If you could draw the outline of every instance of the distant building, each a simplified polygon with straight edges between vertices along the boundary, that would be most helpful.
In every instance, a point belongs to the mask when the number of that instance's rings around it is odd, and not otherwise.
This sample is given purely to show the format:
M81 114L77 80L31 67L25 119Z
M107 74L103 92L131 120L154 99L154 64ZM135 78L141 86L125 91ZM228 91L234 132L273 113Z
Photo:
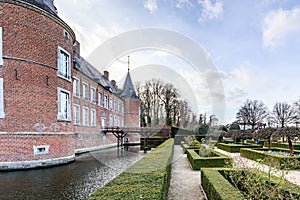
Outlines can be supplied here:
M101 127L124 127L139 126L139 116L140 102L134 91L129 71L122 91L117 87L116 82L109 79L109 74L106 70L103 75L84 59L80 55L80 46L72 29L58 17L57 12L52 0L0 0L0 170L38 167L66 163L74 160L76 151L78 153L116 145L116 138L111 134L101 134ZM128 135L130 142L138 142L139 138Z

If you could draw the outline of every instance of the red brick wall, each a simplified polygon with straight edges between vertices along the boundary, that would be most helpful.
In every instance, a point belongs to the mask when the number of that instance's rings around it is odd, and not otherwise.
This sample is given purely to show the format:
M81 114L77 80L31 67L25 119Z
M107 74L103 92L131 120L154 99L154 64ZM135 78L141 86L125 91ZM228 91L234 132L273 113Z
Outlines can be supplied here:
M79 126L75 125L74 129L76 133L84 133L88 132L91 133L96 132L100 133L102 125L103 126L109 126L109 115L111 114L114 116L120 117L120 121L124 120L124 115L121 108L124 101L117 96L105 89L100 85L96 83L92 80L80 72L76 70L74 70L74 72L73 76L80 80L80 98L73 96L73 103L79 105L80 105L80 121L81 125ZM121 113L108 109L104 108L104 106L99 106L98 104L99 102L98 95L99 91L103 93L102 102L104 99L104 95L108 95L109 100L111 96L114 100L116 100L120 103L120 107ZM97 117L96 118L96 127L91 127L90 125L87 127L82 126L82 106L89 107L89 113L91 109L95 109ZM87 100L83 100L82 95L83 97L83 88L82 86L83 82L87 83L89 86L89 99L90 97L90 88L92 87L96 89L96 103L91 103L90 98L87 102ZM103 125L101 120L102 116L102 112L105 112L106 116L106 123L107 124ZM89 118L89 123L91 122Z
M72 83L57 77L57 71L51 68L57 68L58 45L67 50L72 56L73 40L75 40L73 33L69 32L69 39L64 39L64 30L68 28L47 16L27 8L8 3L0 2L0 25L3 31L3 47L4 65L0 69L0 75L4 80L4 106L6 117L0 120L0 131L5 131L14 132L18 131L43 132L73 132L73 127L71 123L59 122L57 120L58 107L57 102L57 91L58 87L65 89L72 92ZM23 59L40 63L51 67L50 68L40 64L36 64L19 60L8 59L4 57L9 57ZM36 128L38 124L42 124L42 126ZM48 85L46 82L46 77L48 77Z
M24 161L43 160L55 158L61 158L69 156L73 156L75 151L75 134L0 134L0 162L15 162ZM42 146L44 145L49 145L49 153L44 155L34 155L34 151L33 146Z
M126 98L125 101L125 127L139 127L140 125L140 100L136 98Z

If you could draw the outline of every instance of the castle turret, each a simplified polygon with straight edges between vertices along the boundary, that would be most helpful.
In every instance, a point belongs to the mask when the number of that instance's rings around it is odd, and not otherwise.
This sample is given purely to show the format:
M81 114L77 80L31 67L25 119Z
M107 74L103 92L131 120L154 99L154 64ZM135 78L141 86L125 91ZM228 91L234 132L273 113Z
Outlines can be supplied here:
M129 65L129 55L128 57L128 71L121 94L120 95L125 101L125 106L124 111L125 117L124 115L125 121L125 127L139 127L140 125L140 102L139 98L136 94L132 81L130 74Z

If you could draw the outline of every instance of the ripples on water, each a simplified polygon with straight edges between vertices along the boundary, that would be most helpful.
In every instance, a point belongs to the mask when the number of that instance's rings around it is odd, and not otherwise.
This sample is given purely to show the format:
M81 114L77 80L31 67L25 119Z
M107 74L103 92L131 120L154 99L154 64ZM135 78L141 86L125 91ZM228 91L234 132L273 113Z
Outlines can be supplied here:
M76 157L76 161L70 164L49 168L31 170L8 172L0 172L0 199L10 200L21 199L85 199L90 194L100 187L104 185L138 160L141 159L144 153L140 151L139 145L134 147L129 147L128 151L121 149L113 148L80 155L81 156Z

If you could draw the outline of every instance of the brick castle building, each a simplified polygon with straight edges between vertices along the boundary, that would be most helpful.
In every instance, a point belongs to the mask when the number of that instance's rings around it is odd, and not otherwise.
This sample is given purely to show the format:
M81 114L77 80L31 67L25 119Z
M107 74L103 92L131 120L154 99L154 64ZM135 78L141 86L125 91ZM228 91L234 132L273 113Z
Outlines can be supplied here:
M80 56L80 46L72 29L63 21L58 16L52 0L0 0L0 170L32 168L67 163L75 160L75 153L80 153L116 145L117 140L111 133L101 134L101 127L139 127L140 102L134 90L129 70L123 88L119 89L115 81L110 81L108 72L101 73ZM139 142L139 135L129 135L127 139L132 142Z

